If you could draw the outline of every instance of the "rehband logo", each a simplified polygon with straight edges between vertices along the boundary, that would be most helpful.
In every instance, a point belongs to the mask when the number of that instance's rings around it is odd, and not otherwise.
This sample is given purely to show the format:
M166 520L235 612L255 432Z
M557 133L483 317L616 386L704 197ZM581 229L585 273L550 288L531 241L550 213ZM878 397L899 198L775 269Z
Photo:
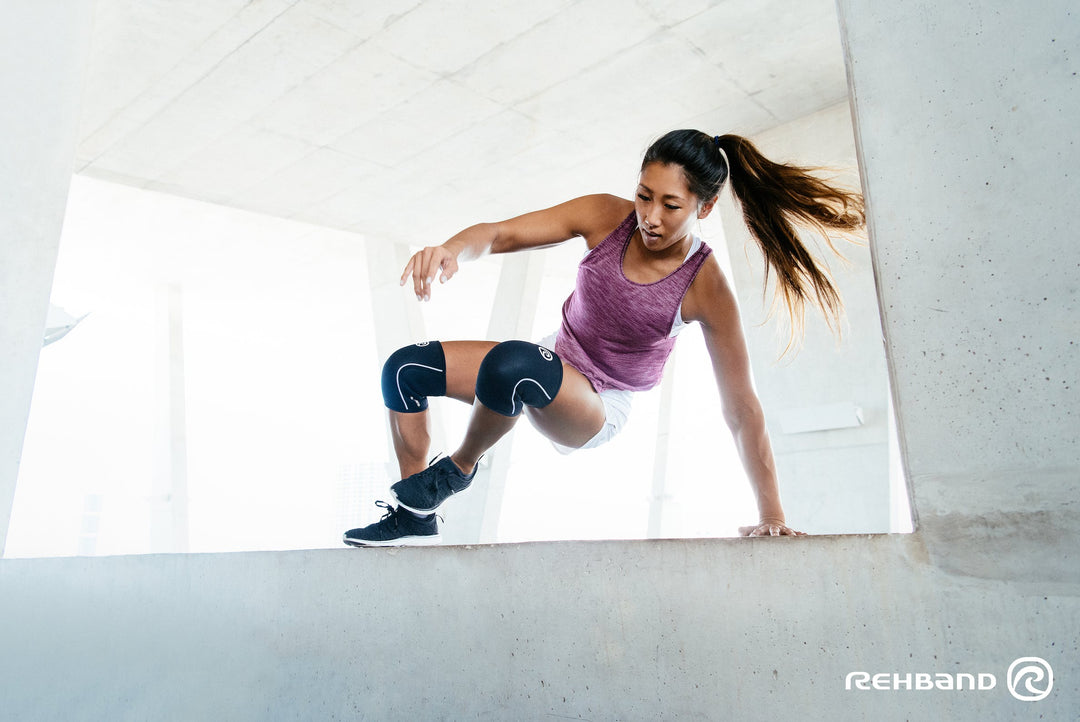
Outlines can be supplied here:
M415 344L415 346L420 347L425 347L429 345L430 341L423 341Z
M998 679L991 673L879 673L871 675L867 672L851 672L845 678L845 690L876 690L880 691L897 690L940 690L947 691L976 690L989 690L995 688Z
M989 672L968 673L912 673L886 672L873 674L861 671L847 673L845 680L845 690L867 690L890 691L906 690L925 691L929 690L958 691L974 690L987 691L995 689L997 685L997 677ZM1009 667L1007 674L1007 689L1014 698L1027 702L1041 701L1049 695L1053 686L1053 671L1049 663L1038 657L1024 657L1016 659Z
M553 357L552 353L547 349L543 347L538 347L541 355L546 361L552 361Z
M1009 667L1007 679L1008 690L1018 700L1031 702L1040 701L1048 696L1053 686L1053 671L1049 663L1038 657L1025 657L1015 660ZM1017 689L1022 681L1023 689Z

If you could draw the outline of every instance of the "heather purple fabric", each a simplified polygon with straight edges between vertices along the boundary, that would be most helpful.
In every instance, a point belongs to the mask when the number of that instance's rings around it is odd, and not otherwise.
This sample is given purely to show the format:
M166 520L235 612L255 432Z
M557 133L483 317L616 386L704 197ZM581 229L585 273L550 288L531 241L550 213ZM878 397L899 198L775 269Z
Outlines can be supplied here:
M562 322L555 346L556 353L588 378L597 392L611 388L635 391L650 389L660 382L665 364L676 341L670 335L676 314L689 287L712 250L704 244L670 275L654 283L638 284L626 278L622 269L623 259L637 225L635 213L631 213L617 228L587 254L579 265L575 289L563 305Z

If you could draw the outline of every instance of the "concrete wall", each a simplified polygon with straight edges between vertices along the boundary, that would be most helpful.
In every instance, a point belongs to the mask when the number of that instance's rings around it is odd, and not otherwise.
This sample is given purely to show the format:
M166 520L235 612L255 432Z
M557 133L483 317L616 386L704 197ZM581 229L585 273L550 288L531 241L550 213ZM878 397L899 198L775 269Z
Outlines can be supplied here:
M1075 551L1080 503L1080 461L1077 457L1077 248L1071 227L1078 149L1071 139L1080 108L1074 57L1080 32L1069 3L964 6L841 0L883 313L904 453L920 525L914 535L540 544L412 550L342 550L271 554L0 561L0 707L12 718L49 719L543 719L800 719L1075 719L1080 716L1080 575ZM854 671L891 674L994 674L991 690L845 690L845 676ZM1043 702L1018 702L1006 691L1008 666L1028 655L1044 658L1054 669L1054 689Z
M1080 500L1080 420L1078 274L1080 260L1073 221L1080 149L1072 139L1080 102L1075 53L1080 31L1072 4L1059 0L1041 6L1037 14L1018 2L950 9L924 2L891 7L851 0L842 3L877 273L906 466L922 533L934 563L957 573L995 579L1080 582L1074 545L1079 527L1075 511Z
M6 539L39 352L41 348L76 141L84 64L89 42L92 0L80 0L62 3L13 0L0 7L0 143L0 401L0 556Z
M1071 594L1023 585L996 585L951 575L930 565L917 535L766 540L535 543L523 545L76 559L9 560L0 565L3 704L13 718L56 720L332 720L501 720L820 719L829 710L846 720L1074 719L1077 710L1075 626L1069 635L1061 623L1080 614L1080 602ZM855 672L993 673L999 683L990 691L844 691L845 676ZM1014 701L1005 688L1005 672L1015 657L1039 653L1055 664L1055 696L1038 704Z

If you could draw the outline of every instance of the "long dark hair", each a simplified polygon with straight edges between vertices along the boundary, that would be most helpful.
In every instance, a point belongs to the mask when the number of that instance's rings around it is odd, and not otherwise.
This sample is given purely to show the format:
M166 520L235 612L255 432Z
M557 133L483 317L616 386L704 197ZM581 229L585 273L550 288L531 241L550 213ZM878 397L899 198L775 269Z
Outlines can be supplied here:
M690 191L703 203L716 197L729 177L732 190L742 209L744 220L765 258L766 286L771 272L777 275L777 298L786 307L791 323L791 335L785 353L801 338L807 301L820 308L831 328L838 334L843 307L841 299L826 268L817 261L798 237L797 226L808 227L818 232L831 250L839 255L829 232L851 235L865 226L865 210L862 194L832 185L813 174L817 169L775 163L761 154L751 141L738 135L711 136L697 130L675 130L664 135L648 148L642 162L642 169L651 163L676 164L683 168Z

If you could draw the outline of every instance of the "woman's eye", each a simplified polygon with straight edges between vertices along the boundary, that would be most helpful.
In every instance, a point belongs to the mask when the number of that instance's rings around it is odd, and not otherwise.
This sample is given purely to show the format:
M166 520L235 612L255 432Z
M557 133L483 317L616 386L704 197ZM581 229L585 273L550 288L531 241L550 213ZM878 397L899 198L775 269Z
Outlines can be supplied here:
M680 208L681 207L669 204L665 204L665 208L672 210L679 210Z
M643 194L639 193L637 196L639 199L646 202L650 200L648 197Z

